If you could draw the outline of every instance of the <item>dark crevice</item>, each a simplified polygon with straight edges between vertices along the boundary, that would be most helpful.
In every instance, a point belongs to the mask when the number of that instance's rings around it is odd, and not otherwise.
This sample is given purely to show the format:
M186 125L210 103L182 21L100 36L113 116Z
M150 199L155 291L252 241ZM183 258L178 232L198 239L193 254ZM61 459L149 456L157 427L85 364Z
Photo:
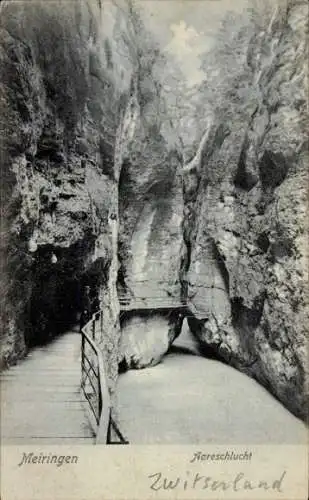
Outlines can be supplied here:
M266 232L262 232L258 237L257 240L257 244L260 249L263 253L265 253L267 252L270 245L270 242Z
M270 246L270 261L274 263L281 260L282 259L291 257L293 254L293 242L287 237L285 238L281 238L277 240L279 241L273 242Z
M186 253L184 265L184 271L187 273L190 267L191 260L191 256L192 250L191 241L188 240L186 243Z
M126 270L124 265L122 261L122 249L123 245L119 241L118 250L118 260L120 264L117 275L117 286L118 294L122 294L126 295L128 291L128 289L126 281Z
M134 185L134 181L131 176L130 173L131 164L128 160L124 160L122 165L121 168L118 185L119 197L119 203L125 205L130 197L130 193L131 193L133 185Z
M121 374L126 372L130 369L129 368L128 364L125 358L123 358L118 365L118 374Z
M288 171L288 167L284 158L283 154L279 153L274 153L266 149L259 163L259 168L261 183L264 190L274 189L282 183L286 177Z
M248 171L246 164L247 159L246 157L246 153L248 145L246 140L242 148L240 155L237 169L236 174L234 178L234 185L238 188L245 191L250 191L254 186L257 183L258 179Z
M195 339L196 339L199 346L199 351L202 356L212 359L218 360L224 363L227 363L227 360L220 354L219 349L219 344L212 344L202 340L204 336L203 331L205 328L205 319L199 319L194 316L190 311L187 316L187 322L190 330Z
M260 298L255 300L254 308L249 308L243 304L244 301L242 297L234 297L231 301L231 305L232 323L234 328L249 331L256 328L259 324L262 316L265 298L263 294Z

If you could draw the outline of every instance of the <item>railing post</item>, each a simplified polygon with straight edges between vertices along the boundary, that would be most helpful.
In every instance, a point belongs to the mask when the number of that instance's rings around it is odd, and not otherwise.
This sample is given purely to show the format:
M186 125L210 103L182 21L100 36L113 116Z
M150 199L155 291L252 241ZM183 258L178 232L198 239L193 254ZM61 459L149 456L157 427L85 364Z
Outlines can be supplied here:
M102 397L101 386L101 384L100 377L98 377L98 399L99 397L98 403L98 405L99 419L102 413L103 405ZM98 369L99 371L99 366Z
M111 421L111 412L109 415L109 420L108 424L107 435L106 444L111 444L112 440L112 436L111 429L112 428Z
M92 339L95 340L95 321L96 320L92 321Z
M81 385L83 388L84 382L83 378L84 370L84 353L85 339L82 331L81 349Z
M96 438L96 444L108 444L108 433L110 421L110 401L109 397L107 397L102 406L101 419Z

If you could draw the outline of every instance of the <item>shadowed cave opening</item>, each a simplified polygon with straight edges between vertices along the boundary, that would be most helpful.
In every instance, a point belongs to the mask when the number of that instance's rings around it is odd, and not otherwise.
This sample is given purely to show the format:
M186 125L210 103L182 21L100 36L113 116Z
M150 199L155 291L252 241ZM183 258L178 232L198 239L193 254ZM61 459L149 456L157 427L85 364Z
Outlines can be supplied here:
M46 245L40 247L36 252L30 269L31 277L31 292L27 307L27 316L28 320L25 337L27 347L46 344L54 337L75 325L82 308L82 294L86 285L90 286L92 295L97 293L103 275L102 268L103 264L97 261L94 265L87 268L86 263L89 253L93 247L93 238L89 237L80 241L68 248L63 248Z

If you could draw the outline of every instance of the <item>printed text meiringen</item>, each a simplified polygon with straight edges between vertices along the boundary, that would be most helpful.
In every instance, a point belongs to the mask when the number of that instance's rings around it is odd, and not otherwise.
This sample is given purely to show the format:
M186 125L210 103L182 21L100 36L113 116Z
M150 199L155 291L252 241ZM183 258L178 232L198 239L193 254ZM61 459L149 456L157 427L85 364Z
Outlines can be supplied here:
M55 465L59 467L65 464L76 464L78 461L78 456L74 455L59 455L51 452L47 454L41 452L38 454L34 454L33 452L27 453L24 452L21 459L20 463L18 464L19 468L21 466L33 464L51 464Z

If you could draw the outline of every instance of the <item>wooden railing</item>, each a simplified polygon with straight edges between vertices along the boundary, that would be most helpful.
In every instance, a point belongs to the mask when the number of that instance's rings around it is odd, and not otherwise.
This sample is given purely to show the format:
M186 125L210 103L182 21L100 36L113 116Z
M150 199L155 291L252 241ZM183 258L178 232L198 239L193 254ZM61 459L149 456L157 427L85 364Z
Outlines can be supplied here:
M94 314L88 323L82 328L81 369L82 376L81 385L82 391L88 404L96 432L96 443L115 444L128 444L128 442L123 436L115 421L111 416L111 405L110 396L106 379L106 375L102 353L97 342L103 331L103 311L101 310ZM187 308L187 305L182 302L177 298L162 296L136 297L132 298L124 294L119 294L119 302L121 310L141 309L174 309Z
M120 307L121 310L142 309L177 309L186 308L187 304L176 298L170 297L159 296L137 297L132 297L125 295L120 294L118 298Z
M128 444L128 441L124 438L116 424L111 416L111 404L109 391L106 379L103 356L96 342L96 334L98 330L103 331L103 312L99 311L93 315L89 322L82 328L81 355L81 389L89 406L91 418L94 423L97 444Z
M129 284L128 289L118 288L118 297L120 308L123 311L137 309L171 309L186 308L187 304L179 297L173 297L170 292L175 283L169 279L137 279L136 275L134 275L134 279Z

